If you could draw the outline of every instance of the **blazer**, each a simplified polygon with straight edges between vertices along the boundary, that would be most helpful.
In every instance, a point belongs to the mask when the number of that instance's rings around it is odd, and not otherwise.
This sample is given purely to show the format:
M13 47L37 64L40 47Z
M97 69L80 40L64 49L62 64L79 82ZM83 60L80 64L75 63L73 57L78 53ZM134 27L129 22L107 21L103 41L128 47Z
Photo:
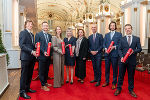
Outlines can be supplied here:
M96 33L95 43L93 40L93 34L88 37L89 47L89 52L94 51L98 51L97 55L98 54L101 54L103 47L103 38L102 34Z
M20 60L25 60L29 61L35 59L35 57L31 54L32 50L36 49L35 48L34 39L34 35L33 34L29 35L31 34L25 29L24 30L20 32L19 39L19 44L21 51L20 56ZM32 41L33 38L33 43ZM32 35L32 39L31 37Z
M119 42L122 37L122 34L118 32L115 32L114 36L113 37L111 41L111 32L110 32L106 34L105 35L104 40L103 47L108 49L111 42L114 41L114 46L116 46L116 49L113 49L109 54L105 53L104 56L116 57L120 56L118 54L118 48Z
M35 37L35 43L40 42L40 57L39 55L38 59L43 60L50 59L50 56L48 57L47 58L44 54L44 52L47 52L47 49L48 45L47 45L45 37L43 31L42 31L38 33L37 33ZM47 42L51 42L51 39L52 37L49 33L48 35L49 41ZM52 53L51 51L50 55L53 55L52 54ZM52 51L52 48L51 50Z
M83 60L83 58L87 58L88 54L88 39L85 37L84 36L81 42L79 52L79 56L78 54L79 59Z
M129 48L132 48L134 52L134 53L129 56L126 62L127 63L131 64L132 65L136 65L136 54L142 51L141 45L140 42L140 38L132 35L133 36L131 45L129 47L126 36L125 36L120 39L119 48L118 46L118 51L120 58L124 57L126 54Z

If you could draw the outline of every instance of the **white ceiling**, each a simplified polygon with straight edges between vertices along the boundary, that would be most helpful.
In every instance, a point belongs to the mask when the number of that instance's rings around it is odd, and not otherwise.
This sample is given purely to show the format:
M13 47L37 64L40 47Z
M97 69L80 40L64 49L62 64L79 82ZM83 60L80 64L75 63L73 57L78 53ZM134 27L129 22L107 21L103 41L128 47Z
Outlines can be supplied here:
M99 5L101 0L37 0L37 11L38 19L49 19L49 14L51 13L53 15L52 19L55 20L73 21L75 21L79 19L82 19L84 14L87 12L92 12L95 16L97 12L98 14ZM111 11L115 13L117 13L120 9L120 4L121 0L102 0L105 1L109 1L111 4Z

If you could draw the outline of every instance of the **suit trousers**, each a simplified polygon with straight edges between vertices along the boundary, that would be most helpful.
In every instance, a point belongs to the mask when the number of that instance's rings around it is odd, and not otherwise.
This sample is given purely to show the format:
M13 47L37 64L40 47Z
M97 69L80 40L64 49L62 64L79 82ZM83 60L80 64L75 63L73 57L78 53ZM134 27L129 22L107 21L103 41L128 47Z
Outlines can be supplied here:
M118 70L118 57L115 57L105 56L105 75L106 83L109 83L110 70L110 66L112 63L113 73L113 80L112 84L115 84L113 85L117 84L117 80Z
M94 57L92 54L91 58L93 66L94 74L94 80L98 81L97 82L101 81L101 57L98 53L98 55L94 55Z
M32 80L33 71L35 63L35 60L28 61L22 60L21 61L21 71L20 84L20 93L26 92L26 90L30 89L31 80Z
M119 90L123 89L122 88L123 83L126 70L127 68L128 76L128 89L129 91L133 91L134 87L134 78L136 65L132 65L128 63L124 63L126 64L120 62L119 67L119 74L117 88Z
M41 83L42 86L45 86L45 83L47 83L48 75L50 63L50 59L42 60L39 59L39 76Z

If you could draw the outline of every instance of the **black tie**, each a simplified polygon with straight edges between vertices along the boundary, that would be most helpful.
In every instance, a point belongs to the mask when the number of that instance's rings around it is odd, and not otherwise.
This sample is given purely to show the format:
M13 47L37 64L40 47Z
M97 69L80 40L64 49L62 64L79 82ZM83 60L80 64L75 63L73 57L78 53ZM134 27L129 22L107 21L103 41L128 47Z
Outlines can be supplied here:
M30 33L31 38L33 44L34 42L33 37L31 32Z

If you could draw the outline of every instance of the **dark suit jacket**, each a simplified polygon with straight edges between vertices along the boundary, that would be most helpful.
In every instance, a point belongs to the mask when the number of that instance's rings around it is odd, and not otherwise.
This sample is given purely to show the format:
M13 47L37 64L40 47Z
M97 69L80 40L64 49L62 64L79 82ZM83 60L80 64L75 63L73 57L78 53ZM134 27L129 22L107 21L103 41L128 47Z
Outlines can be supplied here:
M101 54L103 47L103 36L101 34L97 33L96 34L96 38L94 43L93 38L93 34L88 37L89 47L89 52L94 51L98 51L97 55L100 54Z
M122 34L118 32L115 32L114 36L113 37L111 41L111 33L110 32L106 34L104 38L104 42L103 47L108 49L109 46L112 41L114 41L114 46L116 46L116 49L113 49L110 53L110 54L105 53L105 56L116 57L120 56L118 54L118 48L119 42L122 37Z
M19 45L21 49L20 60L29 60L27 61L32 60L36 58L31 54L32 50L36 49L35 48L34 41L34 35L32 34L33 39L33 43L32 44L32 39L30 34L25 28L24 30L20 32L19 39Z
M38 59L43 60L50 59L50 57L46 57L44 54L44 52L47 52L47 49L48 45L47 45L45 37L43 31L42 31L38 33L37 33L35 37L35 43L40 42L40 57L39 55ZM48 33L49 41L50 43L51 41L52 36L49 34ZM52 53L49 54L52 55ZM52 49L51 50L52 52Z
M78 55L79 59L83 60L83 58L87 58L88 52L88 41L86 37L83 37L80 47L79 52L79 57Z
M120 40L118 51L120 58L125 56L125 55L130 47L131 48L132 48L134 52L132 55L130 55L126 62L127 63L131 64L132 65L136 65L136 54L142 51L141 45L140 42L140 38L132 35L133 37L131 45L129 47L126 36L122 37Z

